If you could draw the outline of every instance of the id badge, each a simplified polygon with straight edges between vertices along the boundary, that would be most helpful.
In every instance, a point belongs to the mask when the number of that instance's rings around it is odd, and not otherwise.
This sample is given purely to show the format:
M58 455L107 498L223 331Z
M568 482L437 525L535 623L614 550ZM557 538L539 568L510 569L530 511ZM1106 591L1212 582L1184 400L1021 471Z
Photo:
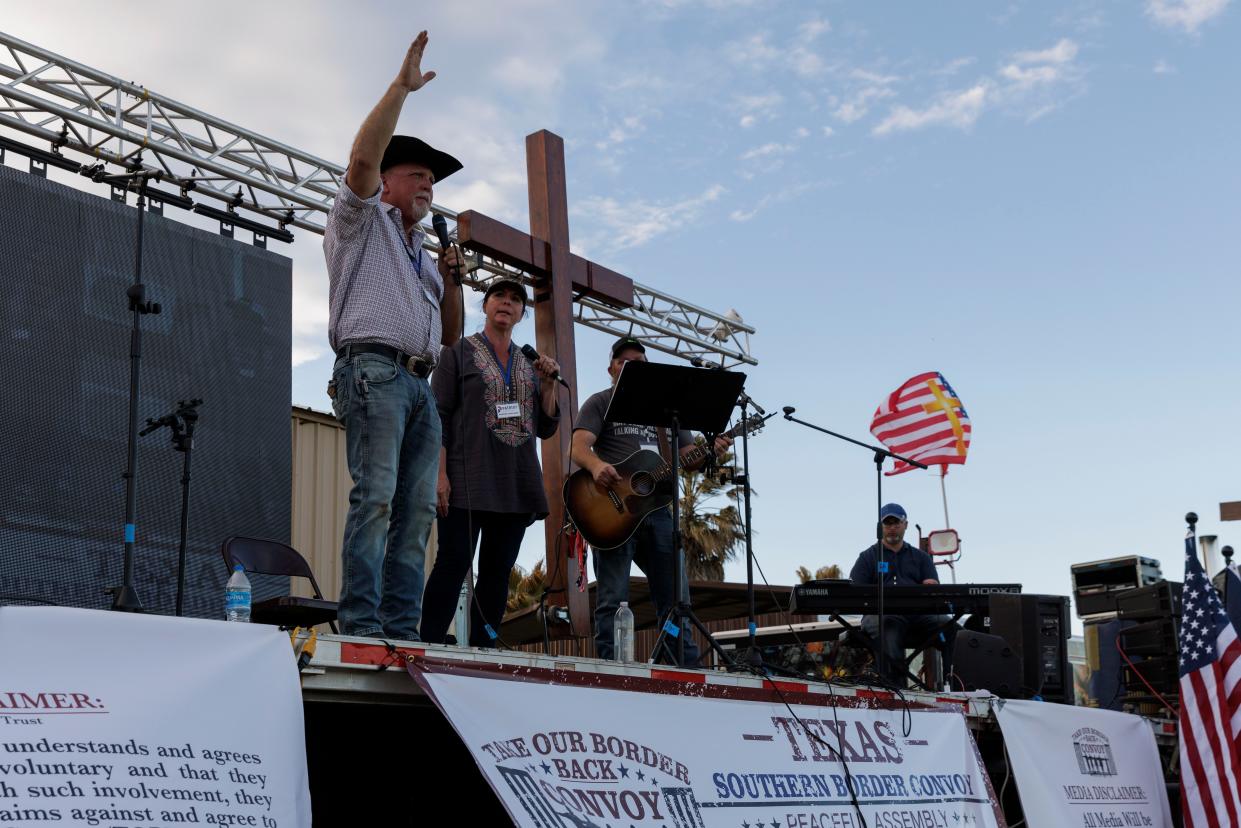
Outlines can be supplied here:
M516 418L520 416L520 404L517 402L502 402L496 404L497 419L505 419Z

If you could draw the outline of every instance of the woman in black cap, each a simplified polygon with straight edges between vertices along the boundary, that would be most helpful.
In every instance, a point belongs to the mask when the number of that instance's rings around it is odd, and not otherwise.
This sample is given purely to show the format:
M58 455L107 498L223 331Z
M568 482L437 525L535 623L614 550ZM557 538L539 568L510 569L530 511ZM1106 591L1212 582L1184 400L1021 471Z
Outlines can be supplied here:
M517 280L501 279L489 285L481 304L485 317L484 329L444 349L431 381L443 427L437 494L439 549L425 592L420 639L432 643L443 643L481 533L475 599L471 608L469 645L481 647L493 646L506 607L509 577L527 527L549 513L534 438L550 438L558 428L557 362L545 356L531 362L512 341L512 330L523 317L528 300L524 286Z

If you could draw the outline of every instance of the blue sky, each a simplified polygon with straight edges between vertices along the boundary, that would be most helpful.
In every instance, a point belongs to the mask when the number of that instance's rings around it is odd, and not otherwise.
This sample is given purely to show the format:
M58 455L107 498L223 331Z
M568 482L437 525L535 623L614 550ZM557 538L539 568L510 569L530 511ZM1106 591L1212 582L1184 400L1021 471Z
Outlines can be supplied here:
M1132 553L1161 558L1166 574L1179 580L1182 514L1194 508L1223 543L1241 544L1241 529L1217 522L1219 501L1241 499L1237 330L1241 116L1236 105L1241 11L1229 0L901 3L674 0L623 3L487 1L415 9L399 3L213 4L211 18L193 19L202 7L149 4L144 36L86 3L54 3L6 14L5 31L321 156L342 161L357 125L391 78L417 29L431 31L425 66L440 76L409 100L401 126L460 156L466 169L436 189L437 202L458 210L474 208L526 228L524 135L544 127L565 138L574 249L640 281L717 310L736 308L756 329L748 390L769 409L794 404L806 419L863 439L878 400L915 373L939 369L962 395L976 429L970 459L947 478L951 518L964 540L961 580L1022 582L1028 591L1067 593L1070 563ZM771 581L788 583L797 565L850 564L871 534L874 490L869 454L779 420L752 443L757 554ZM317 236L303 232L287 251L295 261L294 403L327 409L326 280ZM943 525L938 481L926 472L885 479L885 492L927 530ZM581 396L605 386L606 337L582 329L578 343ZM523 552L523 566L538 558L542 534L533 531Z

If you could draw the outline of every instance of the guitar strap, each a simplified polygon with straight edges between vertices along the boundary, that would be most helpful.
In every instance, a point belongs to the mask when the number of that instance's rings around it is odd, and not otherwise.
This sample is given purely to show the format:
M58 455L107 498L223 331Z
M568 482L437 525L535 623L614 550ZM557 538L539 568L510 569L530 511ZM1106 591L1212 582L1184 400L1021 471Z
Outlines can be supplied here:
M659 451L660 455L666 464L671 465L672 461L671 441L667 429L663 427L657 427Z

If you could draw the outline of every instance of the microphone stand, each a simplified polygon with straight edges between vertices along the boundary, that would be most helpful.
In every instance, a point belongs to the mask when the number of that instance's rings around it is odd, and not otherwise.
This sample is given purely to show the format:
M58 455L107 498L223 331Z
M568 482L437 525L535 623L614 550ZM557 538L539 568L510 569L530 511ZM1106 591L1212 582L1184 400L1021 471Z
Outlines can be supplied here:
M180 618L183 614L183 600L186 568L191 457L193 448L193 437L199 416L196 408L204 402L198 398L187 401L179 401L178 407L173 413L156 420L148 418L146 427L138 436L144 436L166 426L172 430L172 444L175 450L184 454L182 480L182 497L175 615Z
M734 478L734 483L742 486L744 503L746 563L747 575L748 641L746 653L737 662L756 671L764 669L764 661L755 641L757 628L753 563L751 493L750 482L751 478L748 449L748 428L749 416L748 409L751 405L759 416L766 414L761 407L742 391L738 399L742 413L742 427L741 431L743 472L739 479Z
M736 660L736 668L771 674L772 670L765 663L756 641L757 624L754 579L754 561L751 524L752 516L751 507L750 468L748 451L749 415L748 407L752 407L759 418L766 415L765 410L742 390L739 395L737 403L742 410L741 425L742 461L743 473L734 477L733 483L742 487L745 528L744 532L747 576L747 625L748 635L746 652ZM696 367L712 370L724 370L723 366L709 362L699 357L693 357L688 361Z
M160 304L146 300L142 281L144 221L147 187L151 180L159 181L162 177L161 171L142 168L140 156L135 158L128 173L106 176L100 167L91 174L93 180L127 188L136 184L137 194L137 218L135 250L134 282L126 291L129 308L133 315L132 330L130 340L130 369L128 423L127 466L123 475L126 490L124 529L123 581L121 586L107 589L114 595L111 610L142 613L143 607L134 587L134 549L136 537L136 483L139 389L139 373L141 354L141 317L146 314L159 314L161 309Z
M887 678L886 655L884 645L885 614L884 607L884 588L888 570L888 563L882 558L884 553L882 523L879 514L882 510L882 466L886 459L890 457L907 463L918 468L927 469L926 465L890 451L884 447L867 444L792 416L796 409L786 405L783 409L785 419L844 441L872 451L876 477L876 546L879 558L877 563L878 573L878 631L879 639L877 646L879 669L882 677Z

